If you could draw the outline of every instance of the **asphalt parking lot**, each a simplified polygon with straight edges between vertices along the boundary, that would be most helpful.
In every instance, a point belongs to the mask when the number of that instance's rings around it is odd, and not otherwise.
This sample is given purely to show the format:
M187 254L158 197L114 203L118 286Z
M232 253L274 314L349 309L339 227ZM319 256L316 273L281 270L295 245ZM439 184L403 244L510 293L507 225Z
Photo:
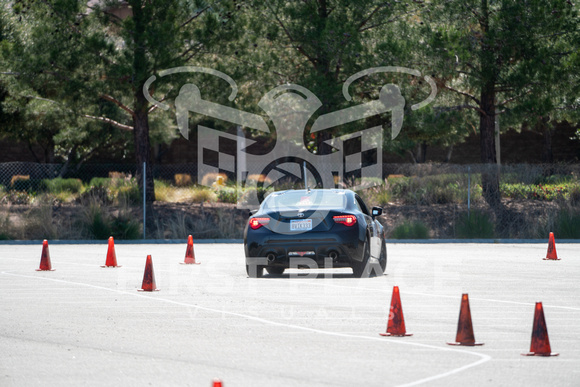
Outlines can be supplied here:
M41 245L0 245L0 386L46 385L170 385L211 386L213 377L221 379L224 386L441 386L456 385L487 386L578 386L580 366L580 244L556 244L560 261L545 261L547 244L388 244L388 268L385 276L362 279L352 278L349 269L310 271L292 270L282 278L247 279L242 244L194 244L198 265L182 265L186 244L133 245L117 244L116 251L119 268L104 268L107 245L49 245L53 272L38 272ZM561 354L556 357L521 357L530 347L535 301L542 301L552 350ZM455 339L461 294L468 292L475 338L486 344L479 347L456 347L445 344ZM392 291L396 284L400 291L408 337L381 337L387 325ZM158 292L140 292L146 255L151 253Z

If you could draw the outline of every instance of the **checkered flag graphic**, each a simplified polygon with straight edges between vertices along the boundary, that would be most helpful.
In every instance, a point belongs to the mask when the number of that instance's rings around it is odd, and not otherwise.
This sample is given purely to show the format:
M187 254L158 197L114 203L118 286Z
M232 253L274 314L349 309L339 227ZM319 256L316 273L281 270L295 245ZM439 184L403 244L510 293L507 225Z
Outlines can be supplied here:
M200 183L207 174L225 174L230 181L236 181L238 164L237 155L237 146L238 136L226 133L199 125L198 128L198 138L204 141L198 141L198 159L201 161L198 167L198 180Z
M378 126L376 127L340 137L342 141L343 180L348 187L355 188L361 188L368 183L368 178L375 178L382 175L382 154L380 151L382 144L382 127Z

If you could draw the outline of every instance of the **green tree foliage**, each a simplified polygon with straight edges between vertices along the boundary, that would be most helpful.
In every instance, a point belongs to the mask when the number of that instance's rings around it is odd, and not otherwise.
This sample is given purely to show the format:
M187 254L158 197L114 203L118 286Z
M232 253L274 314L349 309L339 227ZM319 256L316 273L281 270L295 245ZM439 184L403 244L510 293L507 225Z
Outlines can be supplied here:
M570 43L578 30L578 17L576 8L572 2L564 0L533 0L527 1L491 0L475 0L456 2L438 0L432 2L428 31L431 35L426 52L432 54L432 58L437 61L439 86L464 97L464 107L475 110L479 116L479 130L481 142L481 163L496 163L496 156L494 132L496 115L523 101L530 101L536 107L546 104L546 100L537 97L561 74L561 60L572 53ZM491 170L482 176L483 193L487 202L494 208L500 208L499 175Z
M292 83L304 86L314 93L323 104L315 114L323 114L359 103L377 99L380 87L391 82L398 85L406 99L410 114L410 106L425 99L430 93L430 86L416 77L395 73L371 75L354 83L350 90L354 100L349 102L343 98L342 85L349 76L367 68L383 66L400 66L425 70L429 69L419 58L416 49L416 30L420 25L417 16L424 9L424 5L413 2L386 2L374 0L357 1L335 0L307 1L301 2L276 0L265 2L249 2L244 4L245 12L239 17L246 22L243 43L231 48L231 55L238 60L239 68L247 67L247 74L254 74L256 70L260 72L260 81L252 83L252 89L257 98L274 86L284 83ZM313 149L321 154L332 150L321 142L331 137L330 131L318 133ZM388 115L373 120L372 125L380 124L388 128L391 119ZM357 126L342 128L340 133L362 129ZM311 139L306 127L306 143ZM385 138L390 138L388 130ZM255 85L260 87L258 94Z
M203 84L204 97L248 111L261 112L256 104L265 92L282 83L296 83L309 89L324 102L317 115L378 98L378 89L389 82L399 86L407 103L403 129L395 142L384 136L386 149L411 156L414 161L424 161L427 146L436 145L450 148L475 128L481 135L481 162L491 164L496 161L494 135L496 114L500 113L502 122L518 127L523 123L546 133L557 120L578 121L580 61L577 5L565 0L472 0L456 2L446 0L385 2L376 0L241 1L163 0L13 0L0 6L0 115L2 135L55 150L56 156L74 166L99 153L134 155L138 165L151 160L151 144L167 141L176 135L174 114L151 106L142 94L145 81L162 70L183 65L197 65L221 70L236 80L241 88L234 104L227 101L224 82L203 74L174 75L157 80L151 92L157 100L175 98L181 85L191 79ZM403 66L437 78L439 93L437 100L427 108L411 111L410 106L427 98L429 86L416 77L403 74L373 74L350 85L354 101L344 101L341 88L346 78L358 71L377 66ZM491 171L482 178L484 195L489 204L499 209L499 176ZM322 154L331 150L321 144L332 134L320 132L311 147ZM147 171L147 201L154 199L151 168ZM364 124L390 126L389 115ZM341 128L348 133L361 127Z
M227 9L228 2L211 3L181 0L132 0L125 2L106 0L89 2L80 0L45 1L23 0L13 2L11 19L20 23L23 32L20 43L13 53L13 65L19 81L35 92L39 98L55 101L74 122L53 137L77 137L76 152L81 147L83 139L98 139L102 145L107 142L113 130L132 133L134 150L138 168L137 178L141 187L141 165L147 161L146 195L148 203L154 199L154 189L151 165L151 138L164 139L175 134L175 129L169 126L171 116L150 106L143 93L143 86L148 78L163 69L186 64L218 38L217 28ZM85 120L81 130L78 125L80 118ZM154 113L158 119L152 119Z

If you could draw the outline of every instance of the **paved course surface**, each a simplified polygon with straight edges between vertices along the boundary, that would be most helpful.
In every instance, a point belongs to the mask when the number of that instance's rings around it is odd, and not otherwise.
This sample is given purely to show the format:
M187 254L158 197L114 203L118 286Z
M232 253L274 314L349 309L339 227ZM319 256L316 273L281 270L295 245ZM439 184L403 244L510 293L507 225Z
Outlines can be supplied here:
M107 246L103 245L49 245L54 272L38 272L41 246L0 246L0 386L155 385L211 386L213 377L221 378L225 386L441 386L458 385L483 386L579 386L580 371L580 247L572 244L556 244L560 261L544 261L547 245L436 244L389 244L387 276L364 279L351 278L350 269L310 272L295 270L281 278L248 279L245 273L242 244L195 244L195 254L201 265L182 265L186 245L116 245L119 268L103 268ZM543 303L552 350L561 356L548 358L520 356L530 348L535 301ZM444 344L455 339L461 294L469 294L475 337L486 344L480 347L454 347ZM399 287L407 330L414 336L393 339L379 336L386 328L393 285ZM146 254L152 254L158 292L140 292Z

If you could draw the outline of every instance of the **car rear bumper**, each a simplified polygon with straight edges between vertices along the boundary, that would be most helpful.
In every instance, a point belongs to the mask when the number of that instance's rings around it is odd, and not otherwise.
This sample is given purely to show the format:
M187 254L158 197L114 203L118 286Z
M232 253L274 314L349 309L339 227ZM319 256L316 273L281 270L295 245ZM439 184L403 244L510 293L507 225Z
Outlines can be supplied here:
M313 236L297 235L292 238L270 234L261 238L248 238L245 243L246 249L246 264L275 267L291 268L298 267L318 268L331 267L351 267L353 260L361 261L363 249L363 241L360 241L356 233L346 233L342 235Z

